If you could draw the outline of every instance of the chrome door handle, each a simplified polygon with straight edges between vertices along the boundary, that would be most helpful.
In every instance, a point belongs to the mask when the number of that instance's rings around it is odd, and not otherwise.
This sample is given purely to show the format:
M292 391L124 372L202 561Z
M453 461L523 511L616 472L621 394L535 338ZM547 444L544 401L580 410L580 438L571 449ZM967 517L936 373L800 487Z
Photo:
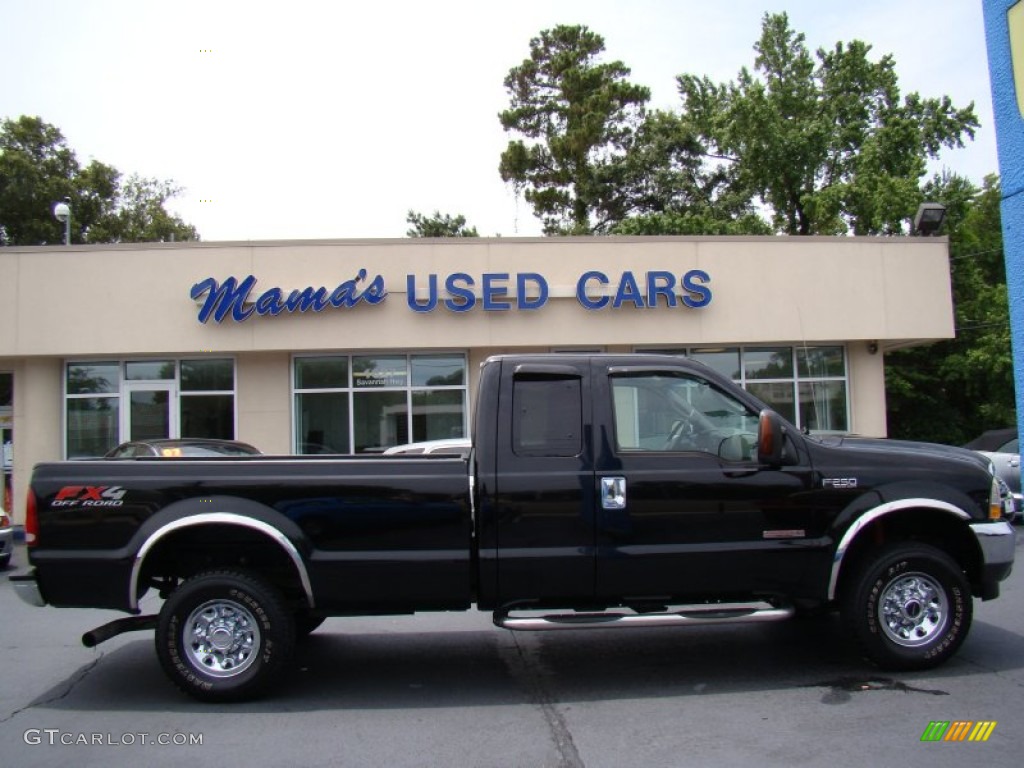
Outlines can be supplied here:
M602 508L606 510L618 510L626 508L626 479L623 477L601 477L601 486Z

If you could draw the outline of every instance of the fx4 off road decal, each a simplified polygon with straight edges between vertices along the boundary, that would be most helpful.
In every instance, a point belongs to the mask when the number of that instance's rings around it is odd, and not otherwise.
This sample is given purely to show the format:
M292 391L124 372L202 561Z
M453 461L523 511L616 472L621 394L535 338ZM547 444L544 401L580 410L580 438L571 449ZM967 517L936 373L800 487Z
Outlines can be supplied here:
M123 499L126 493L126 489L119 486L65 486L59 490L50 505L51 508L84 507L119 507L123 505Z

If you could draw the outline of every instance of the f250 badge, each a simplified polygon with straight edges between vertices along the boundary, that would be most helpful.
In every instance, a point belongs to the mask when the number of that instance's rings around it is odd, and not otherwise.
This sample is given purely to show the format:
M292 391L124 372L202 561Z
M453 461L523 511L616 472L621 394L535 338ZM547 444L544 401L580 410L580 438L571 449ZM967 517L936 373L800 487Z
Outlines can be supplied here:
M823 487L837 489L855 489L858 485L858 478L823 478L822 483Z
M60 489L51 503L51 508L58 507L118 507L123 505L123 499L127 490L119 486L65 486Z

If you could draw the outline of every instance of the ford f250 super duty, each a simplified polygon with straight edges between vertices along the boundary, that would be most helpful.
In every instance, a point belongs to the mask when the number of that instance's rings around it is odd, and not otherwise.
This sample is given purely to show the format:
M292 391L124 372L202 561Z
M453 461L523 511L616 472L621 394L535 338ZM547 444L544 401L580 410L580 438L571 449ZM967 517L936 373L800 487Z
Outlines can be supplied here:
M495 625L515 630L774 621L800 610L837 609L866 656L883 667L918 669L940 664L958 650L971 624L972 598L993 599L1011 570L1015 543L1010 504L984 458L965 450L920 444L805 435L725 377L685 358L651 355L520 355L489 358L480 371L470 456L165 458L43 463L35 467L25 515L31 570L11 577L17 591L31 604L119 609L131 615L84 634L88 646L130 629L154 628L159 662L175 684L200 700L243 699L261 693L287 670L299 636L312 631L325 617L471 609L492 611ZM164 598L157 615L140 616L140 599L150 589Z

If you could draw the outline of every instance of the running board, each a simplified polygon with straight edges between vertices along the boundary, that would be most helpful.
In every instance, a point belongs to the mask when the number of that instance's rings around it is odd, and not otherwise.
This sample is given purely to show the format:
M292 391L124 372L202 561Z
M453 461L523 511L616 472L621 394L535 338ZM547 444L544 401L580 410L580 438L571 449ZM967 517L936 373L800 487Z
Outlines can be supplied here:
M772 622L791 618L795 611L792 605L777 607L765 602L704 604L676 606L671 610L653 613L637 613L624 608L611 611L552 614L522 609L516 613L533 615L510 615L511 609L494 612L493 621L496 626L510 630L529 631L598 628L642 627Z

